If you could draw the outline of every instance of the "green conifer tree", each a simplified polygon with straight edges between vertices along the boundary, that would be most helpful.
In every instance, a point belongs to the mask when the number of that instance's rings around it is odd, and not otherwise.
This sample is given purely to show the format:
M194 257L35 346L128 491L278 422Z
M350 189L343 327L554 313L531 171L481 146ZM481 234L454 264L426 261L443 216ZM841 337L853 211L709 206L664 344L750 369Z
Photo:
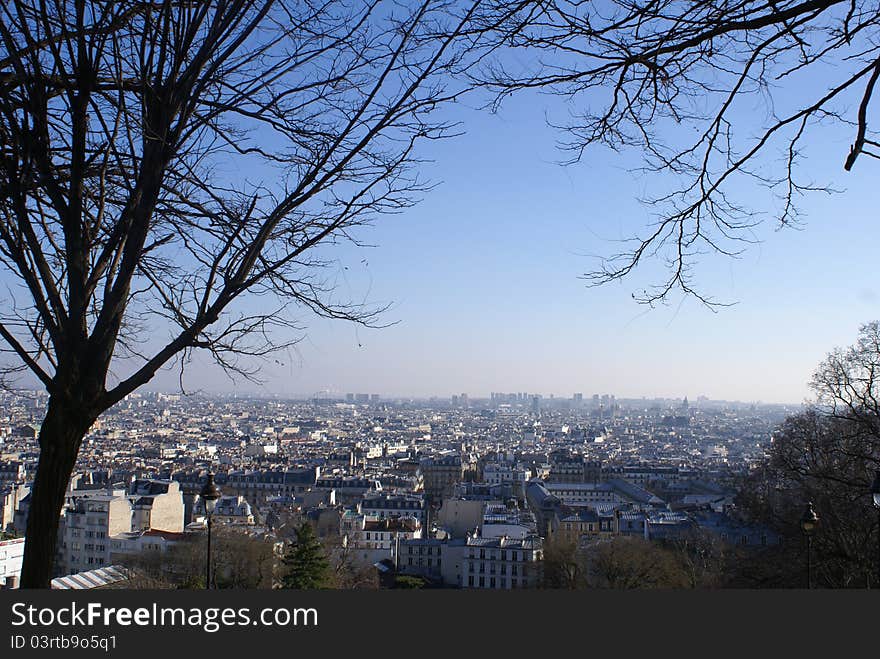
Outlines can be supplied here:
M283 588L304 590L309 589L318 589L330 587L332 578L330 566L323 549L315 534L311 524L304 522L297 528L297 540L281 561L288 568L282 580Z

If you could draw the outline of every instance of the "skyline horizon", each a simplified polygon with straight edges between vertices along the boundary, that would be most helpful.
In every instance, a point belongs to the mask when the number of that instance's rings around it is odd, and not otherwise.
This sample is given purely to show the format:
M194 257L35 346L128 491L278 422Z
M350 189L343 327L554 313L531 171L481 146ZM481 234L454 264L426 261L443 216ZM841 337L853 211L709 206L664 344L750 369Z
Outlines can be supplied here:
M380 392L373 390L323 390L312 392L283 392L254 389L246 390L217 389L209 390L202 388L183 391L179 389L146 387L137 390L130 395L166 395L219 397L268 398L301 402L308 402L324 398L338 402L366 402L342 400L348 395L378 395L381 402L405 400L430 402L436 400L448 401L463 394L467 395L469 401L491 401L491 394L498 394L504 396L524 393L528 396L520 402L529 403L535 394L543 401L574 401L574 394L583 393L583 406L587 408L592 401L593 395L610 396L617 402L661 401L680 402L687 399L690 406L706 403L718 403L796 407L810 404L807 400L798 401L751 399L735 399L709 396L705 394L665 395L619 395L606 391L600 394L581 392L561 392L519 391L491 391L487 394L466 392L417 394L394 392ZM16 394L33 393L48 395L44 388L22 388L7 390ZM507 400L498 404L508 404Z

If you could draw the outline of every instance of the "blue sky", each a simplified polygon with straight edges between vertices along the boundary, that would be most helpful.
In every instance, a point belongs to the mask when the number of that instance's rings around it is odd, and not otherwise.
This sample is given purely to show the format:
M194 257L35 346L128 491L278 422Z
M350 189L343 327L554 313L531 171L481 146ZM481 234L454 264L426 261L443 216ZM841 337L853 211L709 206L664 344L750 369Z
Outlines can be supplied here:
M814 194L803 201L804 226L779 231L771 220L755 232L761 240L736 261L718 255L704 258L698 271L698 286L713 297L737 303L714 312L692 299L672 298L667 306L649 309L632 301L631 292L660 281L663 269L654 261L626 281L589 289L578 276L596 266L590 254L609 255L619 247L614 241L638 231L650 222L649 210L634 199L659 184L658 179L632 175L638 154L619 155L596 147L577 165L562 166L555 144L559 134L545 124L546 114L561 111L557 98L534 94L516 98L494 116L463 105L448 110L449 117L463 121L465 136L427 146L421 154L434 160L421 171L439 186L405 214L381 218L359 237L377 247L342 246L329 253L339 261L340 294L379 305L393 303L383 320L397 324L380 331L302 316L308 331L294 354L265 364L263 388L227 382L197 360L186 381L193 388L268 392L296 395L325 391L425 396L459 393L487 397L490 391L529 391L566 396L609 392L621 396L695 396L769 402L799 402L809 395L807 383L814 368L830 349L854 342L860 324L876 318L879 295L875 266L878 237L872 191L877 164L864 157L850 174L841 168L851 137L844 129L817 129L802 170L812 180L832 183L846 192L836 195ZM174 387L178 379L160 374L153 387Z
M650 309L635 302L631 293L662 281L662 263L650 260L629 279L593 289L578 277L596 267L595 255L611 255L620 249L619 240L644 231L653 217L636 198L666 190L664 177L635 175L641 154L593 148L575 166L558 164L566 156L555 147L560 135L546 120L563 121L569 109L560 98L536 93L514 96L494 115L476 108L479 98L445 109L439 118L461 122L464 136L423 144L418 156L432 160L420 169L423 177L438 184L418 205L397 216L383 216L356 237L376 247L336 246L322 252L336 261L340 297L391 307L381 319L392 326L375 330L317 318L303 311L299 320L306 330L295 351L262 364L263 386L231 381L197 355L184 378L187 389L309 395L322 391L378 393L383 395L444 396L465 392L474 398L495 391L524 391L558 395L610 393L623 397L681 396L796 403L809 396L808 382L815 366L834 347L852 344L862 323L877 319L880 296L876 267L879 236L874 189L879 163L863 156L849 174L841 167L853 137L851 127L817 127L810 135L801 174L845 191L837 195L813 194L803 200L804 226L779 230L771 219L755 231L761 241L736 260L713 254L702 259L695 280L701 291L736 305L713 311L691 298L671 297L667 305ZM163 370L147 388L165 390L178 387L177 370ZM737 110L739 120L767 110L748 98ZM776 98L788 106L799 99L813 79ZM741 196L766 211L766 201L740 190Z

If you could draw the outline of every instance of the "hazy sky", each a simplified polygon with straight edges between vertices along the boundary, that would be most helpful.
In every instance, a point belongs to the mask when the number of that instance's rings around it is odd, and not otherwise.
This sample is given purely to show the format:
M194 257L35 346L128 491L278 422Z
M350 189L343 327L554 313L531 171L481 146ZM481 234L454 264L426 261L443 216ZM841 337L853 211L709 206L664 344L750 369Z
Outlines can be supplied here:
M707 255L698 271L700 287L717 298L738 303L713 313L693 299L672 298L669 305L649 309L632 301L631 292L661 280L660 263L650 264L632 279L600 288L588 288L578 276L596 266L589 254L611 255L619 246L612 241L632 235L650 222L649 210L634 200L654 183L630 173L638 159L595 148L577 166L562 166L554 143L559 134L545 124L546 113L558 109L552 96L519 97L494 116L460 106L448 114L463 121L467 135L422 149L435 162L423 168L424 175L441 184L417 206L401 215L382 218L359 236L376 248L339 247L331 253L339 260L340 295L377 304L394 303L383 319L397 324L379 331L302 316L309 330L295 353L265 365L263 391L299 395L324 391L426 396L466 392L474 398L495 391L525 391L559 395L609 393L621 396L695 396L769 402L799 402L809 395L807 383L815 366L831 348L854 342L860 324L878 318L877 246L880 240L874 192L878 164L864 157L850 174L841 168L851 137L846 130L823 130L812 144L803 172L815 181L830 182L846 192L838 195L817 194L803 200L804 227L779 231L771 220L755 233L762 241L737 260ZM261 390L249 384L237 386L196 362L185 382L206 390ZM153 388L176 386L176 373L158 376Z

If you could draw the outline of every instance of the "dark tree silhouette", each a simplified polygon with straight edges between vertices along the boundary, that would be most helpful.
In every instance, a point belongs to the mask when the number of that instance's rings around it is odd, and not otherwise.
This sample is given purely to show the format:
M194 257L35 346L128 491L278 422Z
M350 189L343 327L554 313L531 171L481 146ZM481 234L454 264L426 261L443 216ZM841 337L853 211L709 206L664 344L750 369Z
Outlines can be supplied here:
M753 472L741 488L741 506L756 520L774 527L785 539L784 546L760 558L747 568L756 584L803 586L803 541L798 524L806 502L811 500L820 517L820 525L814 539L817 584L832 587L864 587L876 584L876 550L880 529L870 493L871 483L880 464L880 422L877 404L880 382L875 375L880 367L880 344L877 321L861 326L858 341L852 346L833 350L816 370L811 385L817 396L816 403L803 413L788 418L774 434L773 442L766 462Z
M753 520L773 528L783 539L782 545L761 553L738 567L736 577L746 586L805 587L806 551L799 523L806 502L811 501L821 520L813 539L814 579L818 586L835 588L876 586L877 517L869 491L871 470L876 461L867 460L863 453L864 443L853 423L830 417L814 409L789 418L777 432L766 464L754 471L743 485L738 505Z
M21 584L25 587L48 587L55 550L59 511L83 438L100 414L149 381L162 367L183 366L195 350L203 350L231 374L255 378L252 359L286 347L295 337L294 313L306 309L326 317L376 324L378 310L337 298L324 244L357 239L354 230L378 215L405 210L428 186L414 173L416 143L451 135L455 127L435 119L432 111L464 90L449 76L467 69L478 46L479 30L471 23L481 2L349 2L342 0L209 0L188 3L177 0L10 0L0 5L0 260L5 294L0 307L0 336L15 365L37 377L50 396L39 436L40 458L32 495Z
M806 192L831 189L808 180L796 168L808 135L817 123L840 124L852 133L851 148L839 158L848 172L862 156L878 157L880 146L869 129L873 95L880 72L880 13L876 3L868 0L727 0L719 2L693 2L681 0L531 1L497 0L509 13L498 38L500 56L480 73L479 80L497 92L496 103L523 89L538 89L569 98L574 116L561 128L571 161L579 160L588 146L601 143L615 150L632 148L645 158L644 170L671 183L669 190L647 201L657 222L585 278L594 285L624 278L647 258L658 256L668 262L668 276L655 287L633 295L646 304L664 300L673 291L683 291L711 305L719 304L695 285L693 267L703 253L739 254L755 237L753 230L767 212L753 192L755 183L771 190L767 203L783 226L798 221L798 199Z

